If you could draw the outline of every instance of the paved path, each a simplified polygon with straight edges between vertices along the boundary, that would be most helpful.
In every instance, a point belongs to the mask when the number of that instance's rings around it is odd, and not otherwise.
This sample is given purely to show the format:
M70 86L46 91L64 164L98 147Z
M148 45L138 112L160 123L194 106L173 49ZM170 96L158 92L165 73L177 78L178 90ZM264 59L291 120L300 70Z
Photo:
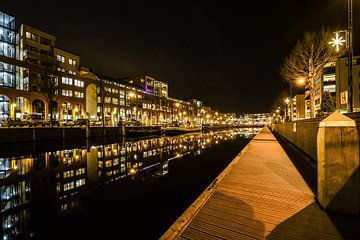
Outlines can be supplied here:
M161 239L263 239L345 239L360 238L358 230L354 232L360 222L358 217L329 214L320 209L319 205L315 202L314 195L294 166L274 136L268 129L264 128L243 150L209 187L166 232Z

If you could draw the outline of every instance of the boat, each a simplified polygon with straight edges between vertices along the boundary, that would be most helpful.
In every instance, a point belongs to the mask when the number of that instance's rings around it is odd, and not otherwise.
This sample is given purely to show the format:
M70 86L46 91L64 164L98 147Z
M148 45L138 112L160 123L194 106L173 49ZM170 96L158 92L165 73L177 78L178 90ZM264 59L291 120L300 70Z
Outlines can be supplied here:
M125 126L126 136L132 137L143 136L152 136L161 135L164 133L163 129L159 126Z
M199 126L184 126L186 127L180 126L172 126L168 127L163 127L163 128L165 135L177 135L194 132L201 132L201 127Z

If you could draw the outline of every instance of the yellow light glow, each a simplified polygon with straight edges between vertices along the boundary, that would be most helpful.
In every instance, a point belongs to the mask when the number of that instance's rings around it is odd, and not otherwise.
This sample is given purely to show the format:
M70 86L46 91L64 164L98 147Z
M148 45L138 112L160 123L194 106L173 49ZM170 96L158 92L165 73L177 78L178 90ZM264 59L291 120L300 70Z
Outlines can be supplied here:
M296 78L296 84L298 85L302 85L300 86L305 85L305 81L306 83L305 78L301 77L300 76L297 80Z
M130 98L135 97L135 93L131 92L128 93L130 94L128 94Z
M347 42L341 37L339 37L339 33L337 31L336 33L336 37L331 39L332 40L328 43L332 45L332 47L335 47L337 52L339 51L339 47L344 45L342 44L345 42Z
M178 107L180 106L180 103L175 103L175 106Z

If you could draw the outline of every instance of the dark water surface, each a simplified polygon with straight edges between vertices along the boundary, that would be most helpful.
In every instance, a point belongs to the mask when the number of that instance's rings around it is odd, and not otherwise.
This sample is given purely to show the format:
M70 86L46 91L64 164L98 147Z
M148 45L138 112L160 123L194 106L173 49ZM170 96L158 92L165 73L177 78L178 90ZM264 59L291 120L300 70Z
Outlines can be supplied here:
M93 144L80 143L70 148L58 143L57 148L50 144L34 146L16 145L0 146L0 172L2 239L158 239L234 158L259 129L236 129L225 131L138 140L124 140L120 143ZM50 145L48 152L40 152L36 149L46 149L45 145ZM33 149L31 153L27 152L26 148ZM21 156L16 156L15 152L21 152Z

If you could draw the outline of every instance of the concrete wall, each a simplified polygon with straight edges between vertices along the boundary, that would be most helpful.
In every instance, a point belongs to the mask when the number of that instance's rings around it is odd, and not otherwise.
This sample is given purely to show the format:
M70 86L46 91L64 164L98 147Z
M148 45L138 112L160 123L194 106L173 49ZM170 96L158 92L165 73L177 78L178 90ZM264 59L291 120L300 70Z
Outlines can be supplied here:
M317 160L317 136L319 124L325 117L318 117L320 118L307 119L298 121L291 123L280 123L275 125L274 131L278 133L289 141L295 145L315 160ZM345 115L353 119L356 123L358 133L360 133L360 112L353 113L345 114Z
M281 123L275 125L274 131L278 133L289 141L295 145L315 160L317 159L317 136L319 124L324 118L315 118L313 119L309 119L288 123Z
M86 139L86 128L75 127L73 128L4 128L0 129L0 143L28 142L35 141L65 140L82 139ZM105 127L105 131L106 137L113 137L113 138L121 136L119 127ZM104 132L102 127L91 127L88 137L92 138L97 137L104 137Z

